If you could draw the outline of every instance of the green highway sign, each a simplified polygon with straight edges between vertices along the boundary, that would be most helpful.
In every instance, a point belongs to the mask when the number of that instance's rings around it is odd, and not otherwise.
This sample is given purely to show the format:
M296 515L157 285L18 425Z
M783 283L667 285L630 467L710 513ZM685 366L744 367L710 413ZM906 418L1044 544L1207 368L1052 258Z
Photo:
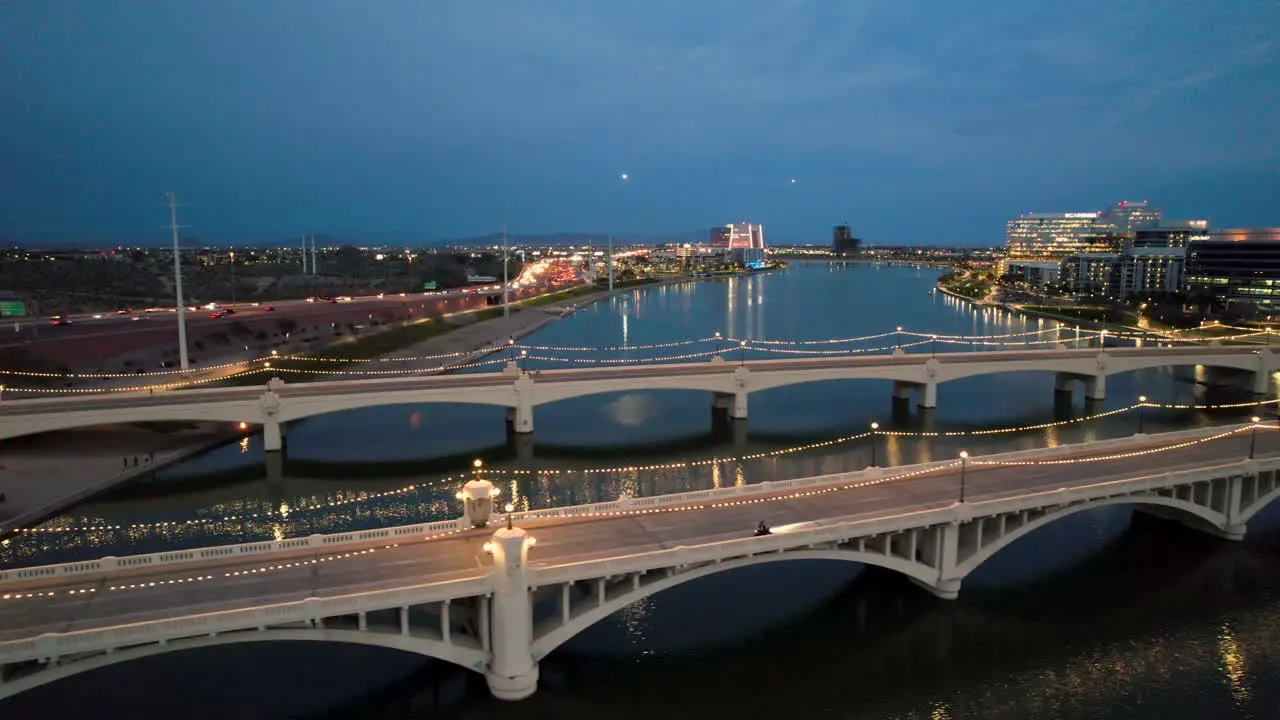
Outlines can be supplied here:
M423 282L423 290L433 290L437 289L437 285L436 281Z
M26 316L25 304L21 301L4 300L0 302L0 317L22 317Z

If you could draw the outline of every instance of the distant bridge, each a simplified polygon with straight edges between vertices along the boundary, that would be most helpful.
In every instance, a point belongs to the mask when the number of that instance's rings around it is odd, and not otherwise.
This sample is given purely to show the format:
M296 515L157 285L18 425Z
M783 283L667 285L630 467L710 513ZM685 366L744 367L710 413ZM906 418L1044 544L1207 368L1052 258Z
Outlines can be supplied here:
M1251 390L1265 395L1271 386L1271 374L1280 369L1280 353L1270 348L1227 346L1115 349L1067 349L1063 345L1053 349L946 353L929 356L898 351L890 355L809 358L728 363L719 355L709 362L533 371L510 364L500 373L337 381L290 385L274 378L265 389L254 387L202 389L155 393L107 393L48 399L6 400L0 403L0 439L94 425L154 421L207 421L244 422L263 426L265 449L282 450L283 423L323 414L377 406L420 403L471 403L506 407L514 433L533 433L535 406L601 393L659 390L692 390L712 393L714 407L724 408L733 419L746 420L750 393L809 382L856 379L892 380L894 397L907 399L914 390L919 407L936 408L939 383L995 373L1037 371L1054 373L1056 390L1069 392L1075 383L1083 383L1087 398L1104 399L1108 375L1150 368L1200 365L1252 373Z

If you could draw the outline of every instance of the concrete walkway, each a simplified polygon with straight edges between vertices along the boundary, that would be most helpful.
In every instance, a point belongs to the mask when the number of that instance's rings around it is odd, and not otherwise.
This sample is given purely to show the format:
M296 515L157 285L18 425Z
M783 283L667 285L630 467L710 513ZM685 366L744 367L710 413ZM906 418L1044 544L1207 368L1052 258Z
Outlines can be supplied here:
M135 427L117 426L20 438L0 445L0 490L6 497L0 508L0 534L39 521L89 497L140 475L152 472L213 447L234 437L233 429L202 423L198 428L163 433Z

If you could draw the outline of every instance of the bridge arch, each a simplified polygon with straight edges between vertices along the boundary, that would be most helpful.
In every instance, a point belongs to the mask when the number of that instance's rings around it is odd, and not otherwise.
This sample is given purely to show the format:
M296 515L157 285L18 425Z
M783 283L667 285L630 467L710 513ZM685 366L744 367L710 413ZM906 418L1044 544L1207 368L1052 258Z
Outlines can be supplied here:
M1097 499L1059 508L1039 518L1008 532L982 547L972 555L957 563L955 574L960 580L974 571L980 565L1014 542L1035 531L1066 517L1080 512L1116 505L1130 505L1135 507L1154 506L1172 509L1191 524L1222 530L1226 523L1226 517L1213 509L1175 498L1154 495L1124 496Z
M52 666L46 665L37 671L0 682L0 700L83 672L170 652L244 643L279 641L302 641L359 644L404 651L456 664L473 671L483 672L488 660L488 653L480 649L452 644L435 639L388 633L352 630L296 628L236 631L212 636L204 636L171 640L164 644L153 643L80 658L61 658L59 664Z
M727 571L775 562L807 560L818 560L854 563L885 568L901 573L922 584L932 585L936 582L938 571L923 564L884 555L850 550L832 549L828 550L799 550L776 552L703 565L665 577L626 591L578 614L565 623L549 629L535 637L533 644L533 656L538 660L591 626L630 605L647 597L690 581Z

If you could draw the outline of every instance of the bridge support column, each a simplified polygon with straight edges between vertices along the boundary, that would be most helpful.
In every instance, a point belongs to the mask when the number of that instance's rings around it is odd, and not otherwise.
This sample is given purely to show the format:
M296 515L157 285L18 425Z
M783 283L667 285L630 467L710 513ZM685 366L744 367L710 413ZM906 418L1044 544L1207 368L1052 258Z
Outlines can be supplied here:
M746 420L748 416L748 393L744 391L740 391L733 393L713 392L712 406L714 410L724 410L730 419L739 420Z
M533 396L534 388L534 380L526 373L515 381L514 386L516 397L516 404L509 416L512 424L512 431L518 434L534 432L533 414L534 400Z
M1273 385L1271 374L1263 370L1253 372L1251 389L1253 394L1262 395L1268 395L1271 391Z
M532 654L533 627L531 594L526 570L528 549L533 540L524 529L517 527L512 529L500 528L491 539L494 563L491 573L493 581L493 598L490 604L492 652L490 662L485 674L491 692L497 699L513 701L525 699L536 692L540 669Z
M913 582L937 597L948 600L957 599L962 582L956 570L959 555L960 525L956 521L930 528L928 537L924 538L919 547L920 559L937 570L937 579L931 583L912 578Z
M1061 393L1072 393L1074 388L1074 383L1078 378L1074 374L1059 372L1055 374L1055 391Z
M500 492L489 480L475 479L466 483L456 497L463 502L463 518L477 528L484 528L492 518L493 510Z
M268 452L277 452L283 450L283 439L284 435L282 424L277 420L273 418L267 418L263 424L264 450Z
M937 383L934 381L930 381L918 387L918 401L917 403L919 407L929 409L937 407Z
M901 381L893 381L893 398L896 400L909 400L911 397L912 384Z
M1085 396L1087 400L1104 400L1106 396L1106 376L1100 374L1091 376L1085 378Z

